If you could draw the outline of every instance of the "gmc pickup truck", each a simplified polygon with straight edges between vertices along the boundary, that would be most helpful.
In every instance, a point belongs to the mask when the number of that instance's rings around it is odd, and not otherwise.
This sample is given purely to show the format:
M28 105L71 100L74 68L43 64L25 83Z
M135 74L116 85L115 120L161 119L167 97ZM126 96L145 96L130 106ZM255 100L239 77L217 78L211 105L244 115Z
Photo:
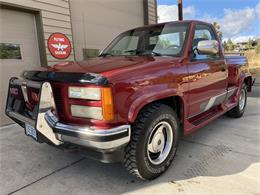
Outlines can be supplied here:
M130 173L142 179L150 180L159 176L167 170L173 161L180 138L191 133L204 126L225 113L232 118L238 118L242 116L245 110L247 99L247 92L251 91L252 77L246 70L247 60L244 56L225 56L221 43L213 26L207 23L199 21L179 21L141 27L124 32L112 41L106 49L97 58L79 62L72 62L60 63L48 68L23 72L20 78L14 77L10 79L6 110L6 115L25 129L25 134L40 143L44 142L59 148L79 151L83 154L103 162L116 162L121 161Z

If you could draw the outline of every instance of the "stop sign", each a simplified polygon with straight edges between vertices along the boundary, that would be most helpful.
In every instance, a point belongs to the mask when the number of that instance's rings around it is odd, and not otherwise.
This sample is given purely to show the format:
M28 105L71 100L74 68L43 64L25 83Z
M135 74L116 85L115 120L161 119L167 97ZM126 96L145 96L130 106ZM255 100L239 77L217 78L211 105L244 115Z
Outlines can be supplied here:
M67 36L61 33L54 33L52 34L51 34L48 40L48 48L51 54L54 58L61 59L65 59L69 57L72 50L70 41Z

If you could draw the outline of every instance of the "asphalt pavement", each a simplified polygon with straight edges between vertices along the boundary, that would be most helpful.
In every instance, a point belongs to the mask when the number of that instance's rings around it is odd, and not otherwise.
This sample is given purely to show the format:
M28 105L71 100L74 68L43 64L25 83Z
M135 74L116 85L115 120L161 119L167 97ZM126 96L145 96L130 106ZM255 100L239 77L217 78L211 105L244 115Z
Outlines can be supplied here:
M177 155L168 171L158 179L149 182L141 181L129 175L120 163L114 164L104 164L83 157L76 153L68 153L52 147L46 144L38 144L30 138L25 135L23 129L17 125L13 125L0 128L0 194L18 194L25 195L30 194L47 195L71 194L75 195L88 194L208 194L260 194L260 81L260 77L258 77L252 93L249 94L248 103L244 116L239 119L233 119L223 116L188 137L184 138L180 143Z

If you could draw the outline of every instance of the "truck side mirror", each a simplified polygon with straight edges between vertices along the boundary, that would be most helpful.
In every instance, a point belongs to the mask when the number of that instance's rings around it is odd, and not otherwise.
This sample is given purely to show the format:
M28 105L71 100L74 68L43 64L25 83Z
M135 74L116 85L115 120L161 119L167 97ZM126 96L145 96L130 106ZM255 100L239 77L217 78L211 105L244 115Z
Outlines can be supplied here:
M198 54L210 55L214 55L218 53L219 51L219 45L218 41L214 40L203 40L198 42L197 51L200 53Z

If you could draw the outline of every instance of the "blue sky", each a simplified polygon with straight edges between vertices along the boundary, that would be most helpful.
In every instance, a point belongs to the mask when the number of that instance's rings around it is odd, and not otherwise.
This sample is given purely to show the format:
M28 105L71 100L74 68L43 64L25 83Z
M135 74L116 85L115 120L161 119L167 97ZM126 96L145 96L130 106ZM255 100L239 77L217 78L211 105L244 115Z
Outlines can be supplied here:
M250 37L255 38L260 38L260 0L183 0L184 12L184 19L193 19L204 20L210 22L217 21L221 25L224 37L224 39L231 38L237 42L246 40ZM177 19L177 0L157 0L158 8L159 22L169 21Z

